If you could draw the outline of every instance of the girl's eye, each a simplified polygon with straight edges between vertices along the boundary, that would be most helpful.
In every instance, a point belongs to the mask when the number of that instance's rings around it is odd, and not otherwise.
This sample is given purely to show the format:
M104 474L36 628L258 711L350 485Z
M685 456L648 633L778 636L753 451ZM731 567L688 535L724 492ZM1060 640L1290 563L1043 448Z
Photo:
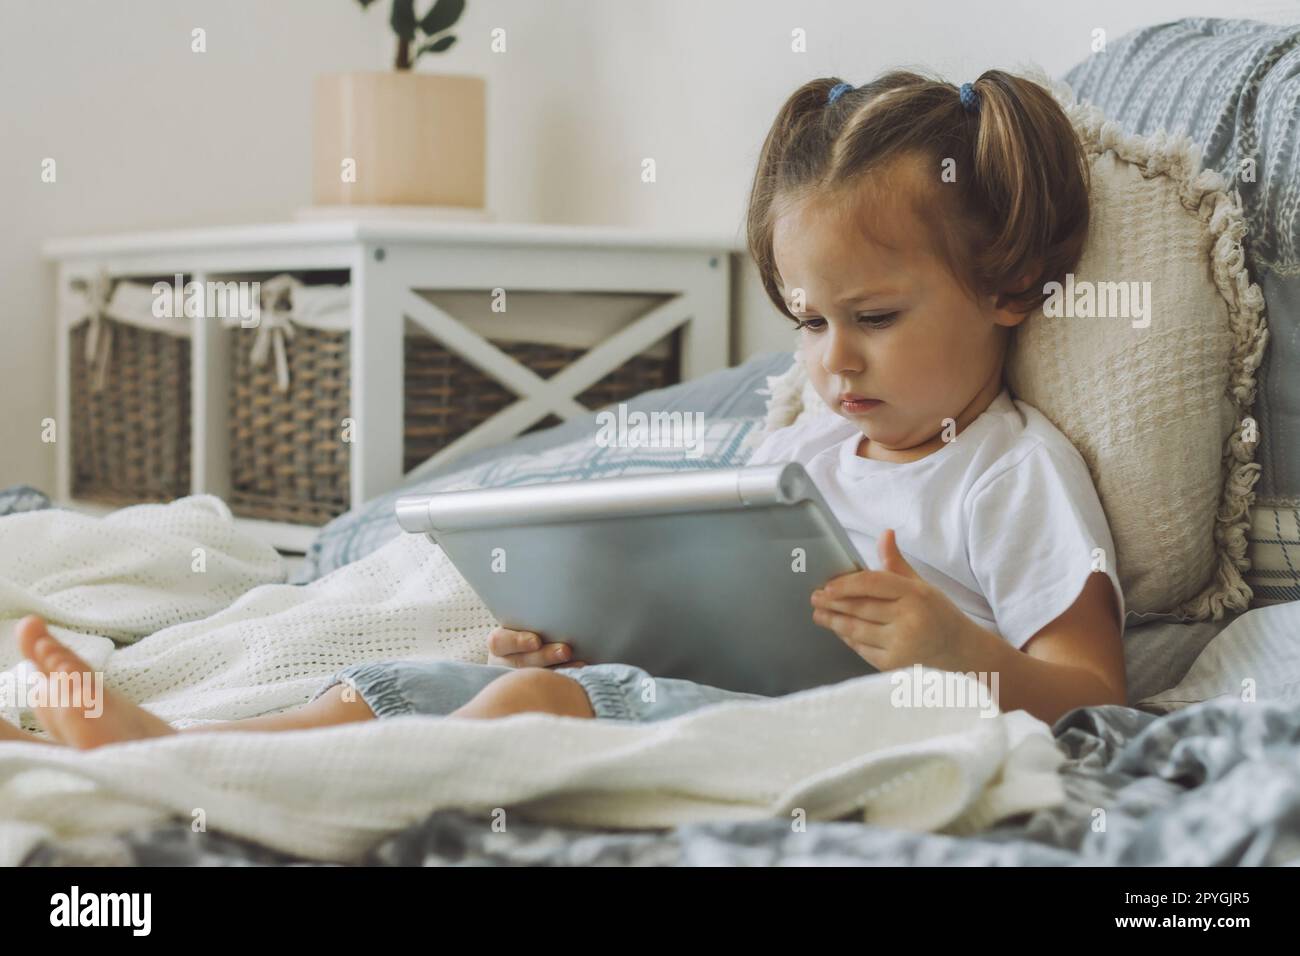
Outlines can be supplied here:
M889 326L897 318L898 312L873 315L860 315L858 318L872 328L883 328ZM824 320L820 318L814 318L796 322L796 330L809 329L813 331L820 331L821 325L815 326L811 323L820 323L824 324Z

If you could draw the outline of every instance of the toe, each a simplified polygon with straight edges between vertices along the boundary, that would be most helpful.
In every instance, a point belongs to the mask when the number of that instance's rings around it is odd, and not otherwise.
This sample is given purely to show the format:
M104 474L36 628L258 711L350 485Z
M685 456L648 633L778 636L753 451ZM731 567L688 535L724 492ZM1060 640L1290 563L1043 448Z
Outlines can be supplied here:
M88 674L92 670L89 664L78 655L63 645L56 643L56 649L49 658L49 672L76 673Z
M89 672L91 669L88 664L73 651L45 632L34 641L30 658L39 670L47 674Z
M47 633L37 638L33 646L33 653L31 659L38 669L47 672L58 669L59 662L64 648L56 639Z
M41 637L48 636L48 632L44 621L39 615L27 615L19 621L16 631L21 652L25 657L35 660L37 655L36 646Z
M48 665L52 656L56 654L60 646L56 640L49 633L44 633L37 638L33 646L32 660L42 666Z

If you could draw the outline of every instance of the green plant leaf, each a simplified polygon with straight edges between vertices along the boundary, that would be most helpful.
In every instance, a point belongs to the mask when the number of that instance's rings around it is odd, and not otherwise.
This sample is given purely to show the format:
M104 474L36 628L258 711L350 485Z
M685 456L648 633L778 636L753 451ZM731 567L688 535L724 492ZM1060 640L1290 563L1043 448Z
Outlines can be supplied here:
M394 0L390 18L390 24L392 28L399 37L408 41L414 40L416 33L417 24L414 11L414 0Z
M438 0L430 11L418 24L424 33L431 36L446 30L455 24L462 14L465 6L465 0Z
M374 0L358 0L363 9L367 8L370 4L374 2Z
M444 51L450 47L456 40L455 35L448 35L426 44L417 50L416 57L426 52L439 53Z

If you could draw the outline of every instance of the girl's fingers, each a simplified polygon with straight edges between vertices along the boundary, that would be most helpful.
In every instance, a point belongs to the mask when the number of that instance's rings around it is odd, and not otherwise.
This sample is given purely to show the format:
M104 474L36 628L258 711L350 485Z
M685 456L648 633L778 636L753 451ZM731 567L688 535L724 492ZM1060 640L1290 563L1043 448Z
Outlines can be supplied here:
M893 606L896 602L888 599L870 598L841 598L833 599L820 597L815 593L810 599L810 603L814 610L821 609L859 618L877 625L887 624L893 617Z
M538 633L512 629L499 626L488 635L488 664L518 668L531 667L552 667L562 664L576 666L583 666L573 660L573 648L562 642L546 642Z
M572 650L568 645L560 643L548 643L540 650L532 652L501 655L503 665L513 667L539 667L544 668L564 663L571 662L573 655Z
M541 636L533 632L517 630L503 627L498 627L491 632L488 637L488 645L489 653L501 657L537 650L541 648L543 643Z
M909 592L910 580L898 574L882 570L866 570L855 572L850 572L828 580L820 591L833 590L835 598L869 597L873 598L891 600L900 598Z
M850 615L816 608L813 613L813 619L816 624L831 630L860 654L865 650L875 649L883 651L887 649L887 640L879 626Z

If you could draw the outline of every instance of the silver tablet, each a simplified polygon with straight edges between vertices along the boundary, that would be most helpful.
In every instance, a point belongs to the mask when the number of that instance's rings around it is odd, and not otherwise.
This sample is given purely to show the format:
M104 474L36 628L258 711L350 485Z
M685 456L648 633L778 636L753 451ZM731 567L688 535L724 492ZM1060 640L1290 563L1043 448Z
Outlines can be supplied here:
M395 506L399 525L408 532L426 534L445 553L502 625L570 644L577 658L589 663L622 662L642 667L654 676L681 678L728 689L777 696L874 672L830 630L812 622L811 592L831 578L866 567L803 467L798 462L772 465L575 481L402 497Z

